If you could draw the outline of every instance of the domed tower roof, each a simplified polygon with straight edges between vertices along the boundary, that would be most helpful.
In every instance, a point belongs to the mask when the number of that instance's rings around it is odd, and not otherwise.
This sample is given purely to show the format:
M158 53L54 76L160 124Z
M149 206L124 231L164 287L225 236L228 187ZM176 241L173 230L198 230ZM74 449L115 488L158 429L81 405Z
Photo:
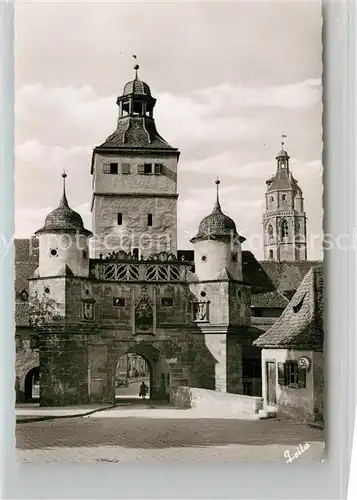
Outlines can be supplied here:
M201 221L199 225L198 234L190 240L193 243L200 241L212 239L230 238L230 237L234 238L238 237L240 242L246 241L244 237L238 235L235 223L231 218L222 212L219 200L219 186L220 182L218 178L216 181L217 189L217 199L212 212Z
M125 84L123 92L123 96L129 95L131 94L142 95L151 96L151 93L149 85L138 78L138 74L137 72L140 66L136 64L134 67L135 71L135 79Z
M92 236L91 232L84 228L83 220L79 214L70 208L67 200L65 188L65 179L68 175L65 173L62 174L63 180L63 194L59 206L47 215L46 217L44 226L35 233L37 235L45 233L57 232L66 233L79 233L88 236Z

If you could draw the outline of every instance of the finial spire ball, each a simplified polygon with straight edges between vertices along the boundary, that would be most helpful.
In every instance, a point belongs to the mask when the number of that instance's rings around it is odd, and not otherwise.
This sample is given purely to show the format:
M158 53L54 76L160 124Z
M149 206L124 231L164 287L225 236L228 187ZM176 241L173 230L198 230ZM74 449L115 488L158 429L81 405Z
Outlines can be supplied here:
M67 175L65 171L66 170L63 170L62 177L64 180L67 176Z
M220 181L218 177L217 176L217 181L216 179L215 183L217 186L220 184Z
M134 67L135 70L138 70L139 69L139 65L137 64L135 64Z

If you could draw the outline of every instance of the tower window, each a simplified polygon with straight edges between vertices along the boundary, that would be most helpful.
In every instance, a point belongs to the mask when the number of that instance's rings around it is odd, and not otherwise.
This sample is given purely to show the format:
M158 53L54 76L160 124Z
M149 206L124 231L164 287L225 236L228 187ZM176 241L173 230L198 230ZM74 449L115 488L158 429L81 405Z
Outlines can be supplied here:
M122 213L118 213L117 216L117 223L118 225L122 225L123 220Z
M50 255L51 257L55 257L59 254L58 253L57 249L52 248L50 251Z
M153 218L152 214L148 214L148 226L152 226L153 224Z
M274 258L274 253L272 249L270 249L269 252L269 258L272 259Z
M282 202L286 202L286 194L283 194L282 197Z
M144 164L144 174L151 174L152 172L152 164Z
M204 262L208 261L207 260L207 256L206 255L202 255L201 257L201 261Z
M231 256L231 260L234 264L235 263L239 260L238 259L237 253L232 253Z
M118 163L110 163L110 174L118 174Z
M132 252L132 254L135 259L139 259L139 250L138 248L134 248Z
M274 231L272 225L270 224L268 228L268 233L269 241L273 240L274 236Z
M274 197L270 197L270 201L273 202L274 202Z
M289 233L288 226L288 224L286 220L283 220L281 227L281 234L282 238L288 237Z

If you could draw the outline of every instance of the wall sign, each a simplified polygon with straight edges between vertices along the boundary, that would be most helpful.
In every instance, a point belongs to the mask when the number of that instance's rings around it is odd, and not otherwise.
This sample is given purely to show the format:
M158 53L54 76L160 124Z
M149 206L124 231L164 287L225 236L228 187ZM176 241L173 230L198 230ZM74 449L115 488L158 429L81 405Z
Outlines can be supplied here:
M298 361L298 365L299 369L304 370L309 370L309 369L311 366L311 362L309 358L305 356L301 356Z

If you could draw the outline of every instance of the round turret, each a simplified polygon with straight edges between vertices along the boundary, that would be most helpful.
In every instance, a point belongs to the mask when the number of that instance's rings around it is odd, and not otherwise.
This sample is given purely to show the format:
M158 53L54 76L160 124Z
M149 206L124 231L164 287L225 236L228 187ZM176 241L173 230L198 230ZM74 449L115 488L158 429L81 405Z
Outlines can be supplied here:
M217 199L211 214L204 218L199 225L198 234L190 240L195 246L195 266L197 277L201 280L231 279L235 280L242 281L242 258L241 243L246 239L237 233L236 226L233 220L228 216L222 212L219 200L219 187L220 181L217 179L216 183L217 187Z
M93 235L90 231L84 228L83 220L79 214L70 208L67 200L65 188L65 180L67 175L63 172L63 193L59 206L47 215L45 221L44 226L35 233L39 240L39 266L38 273L40 277L50 276L69 275L88 277L89 271L89 238Z

